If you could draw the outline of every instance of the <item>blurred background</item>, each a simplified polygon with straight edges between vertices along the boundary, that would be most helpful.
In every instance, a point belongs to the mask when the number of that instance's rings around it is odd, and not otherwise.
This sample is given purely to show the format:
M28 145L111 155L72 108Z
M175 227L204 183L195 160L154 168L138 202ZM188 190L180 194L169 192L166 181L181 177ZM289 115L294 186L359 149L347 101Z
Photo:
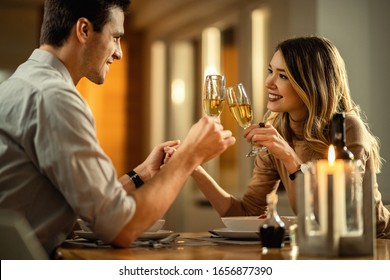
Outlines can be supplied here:
M367 116L371 130L381 139L381 153L385 160L390 160L390 136L386 113L390 99L387 84L390 61L390 34L387 29L390 25L390 1L386 0L145 0L133 0L125 25L126 34L122 44L124 59L112 65L106 83L99 87L86 80L80 81L78 88L91 107L96 119L99 141L112 160L119 174L129 171L142 161L155 145L169 139L183 139L192 124L202 116L201 93L204 76L209 73L225 74L227 85L242 81L254 102L255 120L261 120L266 108L264 81L268 64L278 42L291 37L315 34L325 36L335 43L346 63L353 100L360 105ZM40 25L43 12L43 0L0 0L0 82L9 77L19 64L25 61L39 44ZM242 195L251 176L253 160L245 157L250 146L241 138L242 132L225 107L221 118L223 125L232 130L239 142L219 157L204 166L224 188L238 197ZM223 226L218 216L195 186L190 178L176 201L165 216L167 228L179 231L207 230ZM390 204L390 167L386 162L378 179L384 202ZM283 215L292 214L282 190L278 210Z

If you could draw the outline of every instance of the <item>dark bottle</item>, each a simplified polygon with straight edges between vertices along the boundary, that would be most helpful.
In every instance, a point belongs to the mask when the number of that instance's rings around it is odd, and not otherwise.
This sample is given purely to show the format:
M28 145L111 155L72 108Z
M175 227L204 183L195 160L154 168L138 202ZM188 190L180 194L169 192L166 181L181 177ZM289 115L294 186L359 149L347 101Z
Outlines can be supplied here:
M266 220L264 224L259 228L260 234L260 238L262 245L263 249L277 248L281 248L284 246L285 226L284 222L281 219L277 212L277 206L278 196L274 193L267 194L268 211Z
M335 149L336 160L337 159L353 160L354 156L352 152L346 147L346 138L345 117L345 113L343 112L341 113L337 113L333 116L331 126L331 142Z

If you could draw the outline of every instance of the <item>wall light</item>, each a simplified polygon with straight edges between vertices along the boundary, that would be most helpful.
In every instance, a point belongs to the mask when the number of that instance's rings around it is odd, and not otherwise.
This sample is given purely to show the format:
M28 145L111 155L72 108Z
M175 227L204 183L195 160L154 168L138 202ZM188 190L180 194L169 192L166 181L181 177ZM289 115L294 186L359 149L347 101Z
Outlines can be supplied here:
M211 74L220 74L221 68L221 33L219 29L214 27L210 27L205 29L202 33L202 54L203 76Z
M185 81L181 79L174 79L171 86L171 98L172 102L176 105L182 105L185 101L185 94L186 90L185 85Z
M166 93L167 89L166 76L167 78L166 67L167 63L166 58L166 54L167 48L165 43L161 41L157 41L152 44L151 51L151 92L150 119L151 117L150 126L150 150L157 144L163 142L166 138L165 131L166 133L166 120L165 116L166 112Z
M253 89L252 94L254 114L254 119L258 120L263 118L265 111L265 94L264 96L265 71L267 63L266 60L267 48L266 50L267 42L266 44L267 37L266 30L267 30L266 26L269 13L267 9L261 8L253 11L251 16L252 24L252 49L252 87Z

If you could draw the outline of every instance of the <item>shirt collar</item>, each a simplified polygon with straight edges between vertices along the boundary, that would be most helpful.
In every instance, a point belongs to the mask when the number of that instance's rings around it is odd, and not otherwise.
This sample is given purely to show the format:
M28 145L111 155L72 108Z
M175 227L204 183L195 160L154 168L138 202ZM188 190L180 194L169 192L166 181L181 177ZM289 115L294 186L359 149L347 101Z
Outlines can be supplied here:
M66 82L74 86L73 80L68 70L64 64L54 55L48 51L40 49L35 49L31 55L29 59L30 60L34 60L41 63L46 64L57 70Z

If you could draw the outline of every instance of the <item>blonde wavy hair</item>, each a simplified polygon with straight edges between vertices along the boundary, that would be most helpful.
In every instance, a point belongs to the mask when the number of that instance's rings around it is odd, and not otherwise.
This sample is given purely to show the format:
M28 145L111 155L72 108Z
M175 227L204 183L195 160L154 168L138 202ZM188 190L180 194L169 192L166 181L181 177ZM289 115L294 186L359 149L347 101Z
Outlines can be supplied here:
M351 99L347 74L344 61L334 44L326 38L313 36L288 39L277 45L276 49L281 51L287 67L286 73L293 87L308 109L308 116L304 124L304 131L303 136L312 150L321 157L326 157L330 142L329 125L334 114L342 112L358 116L362 120L366 127L372 149L372 155L374 160L375 168L379 173L382 164L382 160L379 153L379 140L370 131L366 121L363 120L361 110ZM268 111L265 117L291 145L292 140L295 136L289 125L289 114L286 112L272 112Z

